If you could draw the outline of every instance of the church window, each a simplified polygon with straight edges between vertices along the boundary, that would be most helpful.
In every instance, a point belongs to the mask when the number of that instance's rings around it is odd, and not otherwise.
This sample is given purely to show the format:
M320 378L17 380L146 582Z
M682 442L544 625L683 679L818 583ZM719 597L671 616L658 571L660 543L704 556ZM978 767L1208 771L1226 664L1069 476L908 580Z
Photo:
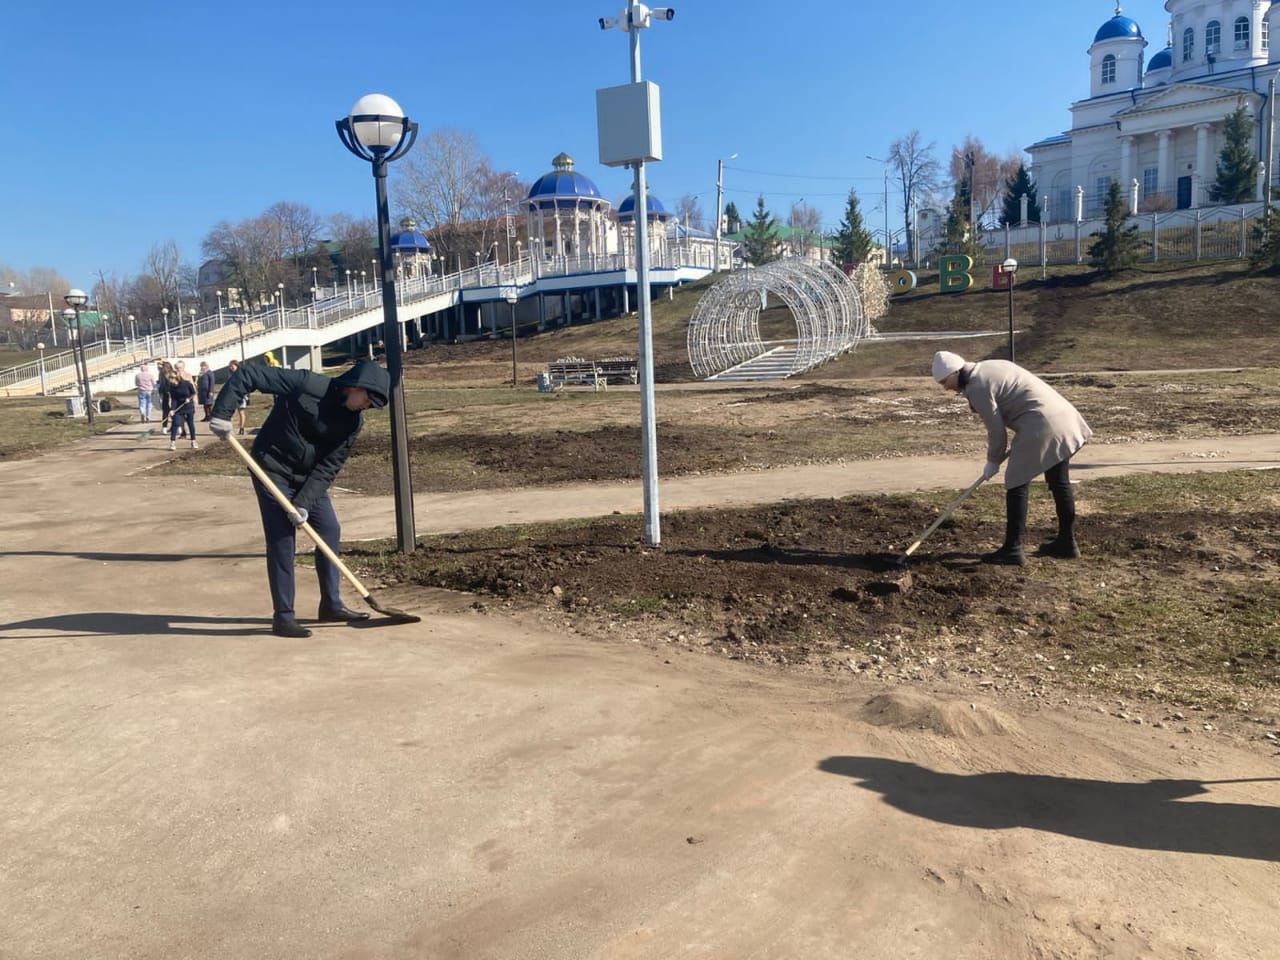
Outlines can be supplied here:
M1142 183L1142 194L1144 199L1152 196L1156 194L1158 190L1158 167L1148 167L1143 170Z
M1221 35L1221 26L1218 20L1213 20L1206 25L1205 34L1205 44L1206 54L1212 55L1218 53L1220 49Z
M1187 62L1191 60L1194 54L1194 31L1190 28L1184 29L1182 40L1182 58L1183 62Z
M1263 20L1261 24L1260 42L1261 50L1264 52L1268 51L1269 47L1269 21Z
M1103 59L1101 66L1101 83L1106 84L1113 84L1116 80L1116 59L1114 55L1108 54Z
M1234 44L1236 50L1246 50L1250 45L1250 23L1247 17L1238 17L1234 24Z
M1111 176L1097 176L1095 182L1095 200L1099 206L1106 203L1112 180Z

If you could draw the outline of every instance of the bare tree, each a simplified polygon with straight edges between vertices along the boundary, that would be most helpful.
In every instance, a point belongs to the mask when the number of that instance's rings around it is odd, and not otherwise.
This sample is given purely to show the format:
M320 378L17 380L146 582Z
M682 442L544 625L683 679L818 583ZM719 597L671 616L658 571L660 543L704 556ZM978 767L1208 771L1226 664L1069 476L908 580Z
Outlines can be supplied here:
M336 245L337 250L334 283L346 283L346 270L358 276L360 269L366 269L377 252L377 224L372 218L355 218L342 212L328 217L329 240Z
M938 187L939 165L932 152L937 148L935 143L923 144L919 131L913 129L908 134L892 143L889 148L889 159L895 168L902 190L904 228L909 236L912 229L911 212L914 205L929 196Z
M310 285L308 258L316 244L320 233L321 219L311 208L304 204L288 202L278 202L264 211L263 218L272 223L276 230L283 258L288 258L293 264L293 276L283 279L291 295L297 295L300 289Z
M686 194L678 199L676 206L676 214L680 221L692 230L705 230L705 218L696 195Z
M144 259L143 268L144 273L153 280L166 304L174 304L179 296L181 257L177 244L171 239L152 246Z
M419 139L416 148L399 166L395 189L396 203L433 234L450 257L465 256L470 252L463 250L462 225L476 217L479 210L492 200L492 192L485 189L493 175L490 163L471 132L441 127Z
M1021 154L1011 154L1002 159L986 149L980 140L975 135L967 135L960 146L953 148L949 172L954 183L963 184L971 193L974 221L978 225L991 218L1000 205L1006 181L1015 174L1022 162Z
M799 255L804 255L820 241L821 216L818 210L802 200L791 204L788 220L788 225L792 232L791 244L794 252Z

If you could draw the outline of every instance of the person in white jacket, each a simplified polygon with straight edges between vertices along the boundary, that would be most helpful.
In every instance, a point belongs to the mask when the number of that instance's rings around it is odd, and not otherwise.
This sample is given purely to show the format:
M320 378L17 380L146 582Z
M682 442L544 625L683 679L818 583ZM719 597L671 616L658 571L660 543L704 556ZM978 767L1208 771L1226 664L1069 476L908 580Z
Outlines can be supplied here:
M1037 555L1067 559L1080 556L1074 528L1076 515L1069 473L1069 460L1092 436L1092 430L1073 405L1040 378L1013 363L997 359L971 363L956 354L942 350L934 355L931 374L944 388L964 395L987 429L988 447L982 478L991 479L1005 463L1006 531L1001 548L982 557L987 564L1022 565L1026 562L1022 542L1026 521L1030 480L1043 473L1054 498L1059 532L1037 550ZM1014 432L1011 445L1007 431Z

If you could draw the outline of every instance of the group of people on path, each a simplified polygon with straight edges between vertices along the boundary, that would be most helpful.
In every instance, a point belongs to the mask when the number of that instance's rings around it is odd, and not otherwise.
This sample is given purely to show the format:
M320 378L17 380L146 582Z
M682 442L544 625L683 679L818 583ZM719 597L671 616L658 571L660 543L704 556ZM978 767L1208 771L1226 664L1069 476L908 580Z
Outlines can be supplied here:
M195 408L198 403L204 414L199 422L209 422L215 395L215 375L207 362L201 361L198 374L193 378L188 372L184 361L180 360L173 364L163 359L158 364L158 372L153 373L150 362L143 362L135 376L135 385L140 423L152 422L153 407L160 406L162 429L169 429L170 450L175 450L177 439L189 439L191 449L198 449L195 426ZM243 406L237 410L241 436L245 434L245 412ZM234 374L239 364L233 360L229 363L229 373Z

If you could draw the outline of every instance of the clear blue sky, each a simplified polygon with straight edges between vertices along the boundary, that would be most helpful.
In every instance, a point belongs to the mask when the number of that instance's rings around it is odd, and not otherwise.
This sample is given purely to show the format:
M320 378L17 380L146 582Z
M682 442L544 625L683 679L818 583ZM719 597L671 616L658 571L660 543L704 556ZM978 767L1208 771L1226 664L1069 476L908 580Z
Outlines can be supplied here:
M366 91L391 94L424 129L445 125L472 130L495 164L533 180L565 149L615 204L628 190L629 174L597 164L594 90L629 80L626 34L598 29L596 19L623 6L621 0L549 0L545 2L424 0L365 6L322 0L226 0L217 4L68 0L59 4L15 3L6 11L0 85L6 135L0 155L0 263L18 269L53 266L73 283L89 289L99 269L131 276L152 244L173 238L189 263L201 262L200 240L217 220L249 218L280 199L306 203L320 213L373 214L370 171L342 148L332 125ZM670 207L682 193L698 194L708 216L714 208L716 158L739 152L726 174L726 195L746 216L760 191L777 216L802 197L836 224L849 186L858 188L866 218L881 223L881 168L863 155L883 155L891 141L914 127L936 145L944 166L952 146L972 132L999 155L1068 127L1068 103L1088 95L1088 45L1115 5L1101 0L877 3L866 0L794 0L784 3L676 0L677 18L641 34L644 77L661 85L665 160L649 167L650 188ZM1149 56L1164 45L1166 16L1161 0L1136 0L1123 7L1144 28Z

